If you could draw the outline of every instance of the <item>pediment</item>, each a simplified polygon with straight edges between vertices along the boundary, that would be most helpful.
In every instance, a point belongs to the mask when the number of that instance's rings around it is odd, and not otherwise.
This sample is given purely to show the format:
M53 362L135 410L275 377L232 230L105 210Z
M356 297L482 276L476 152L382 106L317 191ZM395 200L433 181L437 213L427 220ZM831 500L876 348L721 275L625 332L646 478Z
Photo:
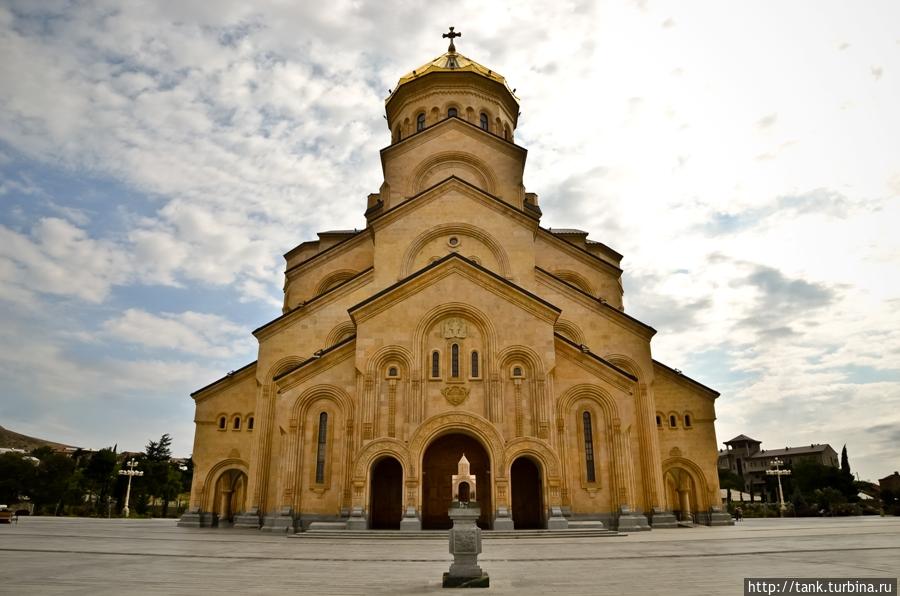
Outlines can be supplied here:
M538 230L538 221L536 217L522 210L518 209L501 199L456 176L450 176L406 200L369 221L369 225L377 231L395 221L451 193L458 193L489 209L507 216L509 219L532 230Z
M451 253L354 306L349 309L350 315L356 325L382 312L408 300L412 297L449 278L453 278L453 287L457 293L468 293L470 300L473 291L492 294L540 319L552 324L558 319L561 309L504 278L455 253Z

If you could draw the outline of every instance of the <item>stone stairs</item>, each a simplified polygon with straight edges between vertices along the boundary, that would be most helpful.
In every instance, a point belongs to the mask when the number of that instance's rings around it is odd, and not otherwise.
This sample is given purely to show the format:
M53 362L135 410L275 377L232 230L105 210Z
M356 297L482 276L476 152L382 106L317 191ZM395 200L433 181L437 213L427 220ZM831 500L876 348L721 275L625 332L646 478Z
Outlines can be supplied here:
M288 537L302 539L355 540L448 540L448 530L426 530L411 532L402 532L398 530L352 530L329 528L317 528L288 535ZM547 530L543 529L502 531L485 530L482 534L483 540L502 539L562 539L624 536L625 534L603 528L595 527L571 528L562 530Z

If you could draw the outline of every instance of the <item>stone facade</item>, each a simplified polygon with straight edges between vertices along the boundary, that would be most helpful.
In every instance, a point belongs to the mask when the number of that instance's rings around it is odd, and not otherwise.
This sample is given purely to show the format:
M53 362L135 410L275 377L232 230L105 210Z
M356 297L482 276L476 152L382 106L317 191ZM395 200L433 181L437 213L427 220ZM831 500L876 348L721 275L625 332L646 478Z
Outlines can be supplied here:
M595 520L633 530L675 525L675 517L708 523L719 521L714 402L719 393L652 359L650 345L655 329L623 312L621 255L581 231L542 228L538 197L522 186L526 150L513 142L520 104L501 76L452 50L402 78L385 103L391 143L381 151L385 182L367 200L365 229L328 231L286 253L283 314L253 332L259 344L258 360L195 392L194 484L184 525L224 523L281 531L327 522L346 522L349 528L449 527L450 473L464 451L477 478L482 527L565 527L567 520Z

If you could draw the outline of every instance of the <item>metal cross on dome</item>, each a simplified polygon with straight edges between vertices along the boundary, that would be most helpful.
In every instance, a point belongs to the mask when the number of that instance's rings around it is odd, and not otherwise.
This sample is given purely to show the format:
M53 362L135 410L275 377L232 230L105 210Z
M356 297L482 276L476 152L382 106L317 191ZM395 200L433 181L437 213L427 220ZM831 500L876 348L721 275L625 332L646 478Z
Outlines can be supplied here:
M462 33L455 32L453 26L449 26L449 33L442 34L442 38L450 38L450 44L448 48L448 52L456 52L456 50L453 39L462 35Z

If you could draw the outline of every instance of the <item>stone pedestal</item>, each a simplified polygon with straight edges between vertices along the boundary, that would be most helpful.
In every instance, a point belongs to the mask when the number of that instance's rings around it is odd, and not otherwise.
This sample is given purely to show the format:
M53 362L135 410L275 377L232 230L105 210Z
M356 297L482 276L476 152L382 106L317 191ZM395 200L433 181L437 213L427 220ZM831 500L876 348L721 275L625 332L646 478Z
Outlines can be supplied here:
M289 506L281 509L278 513L266 515L263 520L261 531L277 533L286 533L294 531L294 525L293 510Z
M449 532L449 552L454 555L454 560L449 569L443 576L442 587L447 588L489 588L489 576L477 564L477 558L481 551L481 530L477 527L476 523L480 515L480 508L475 502L471 502L466 506L454 501L448 513L453 525Z
M550 516L547 522L547 530L563 530L568 528L568 522L564 516L560 507L550 507Z
M201 512L199 508L194 508L185 512L179 520L177 524L178 527L191 527L195 528L206 527L210 527L213 521L213 517L211 513Z
M634 512L629 506L621 506L618 519L617 531L622 532L647 531L651 529L646 516L641 513Z
M246 512L241 513L235 516L233 524L235 528L258 529L260 528L260 519L258 510L254 508Z
M709 526L717 526L734 525L734 519L727 511L723 511L721 507L715 506L711 508L709 515Z
M508 508L504 506L500 506L497 510L497 514L493 522L493 531L510 531L514 530L514 523L509 512Z
M650 523L652 528L656 529L671 528L677 528L677 520L675 516L671 511L667 511L660 509L654 509Z
M368 524L367 519L361 507L353 507L346 525L347 530L355 531L368 529Z
M421 531L421 522L414 507L408 507L405 511L400 523L400 532L416 532Z

